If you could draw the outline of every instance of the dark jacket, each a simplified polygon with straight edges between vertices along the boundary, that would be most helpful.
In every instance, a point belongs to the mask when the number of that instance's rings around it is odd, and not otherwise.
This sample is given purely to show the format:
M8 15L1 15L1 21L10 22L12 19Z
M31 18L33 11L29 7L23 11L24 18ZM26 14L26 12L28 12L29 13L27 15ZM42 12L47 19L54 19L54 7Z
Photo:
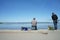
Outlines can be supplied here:
M58 21L57 22L58 18L57 15L52 15L52 18L53 22L57 23Z
M57 20L58 19L57 15L52 15L52 20Z

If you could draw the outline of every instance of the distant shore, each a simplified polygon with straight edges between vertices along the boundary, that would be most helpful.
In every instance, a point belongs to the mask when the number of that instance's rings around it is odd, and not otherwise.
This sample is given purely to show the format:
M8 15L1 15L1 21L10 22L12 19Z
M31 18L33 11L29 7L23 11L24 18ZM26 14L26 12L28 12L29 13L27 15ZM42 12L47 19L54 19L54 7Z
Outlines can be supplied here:
M21 23L28 24L32 22L30 22L0 22L0 24L23 24ZM39 23L53 23L51 22L36 22Z

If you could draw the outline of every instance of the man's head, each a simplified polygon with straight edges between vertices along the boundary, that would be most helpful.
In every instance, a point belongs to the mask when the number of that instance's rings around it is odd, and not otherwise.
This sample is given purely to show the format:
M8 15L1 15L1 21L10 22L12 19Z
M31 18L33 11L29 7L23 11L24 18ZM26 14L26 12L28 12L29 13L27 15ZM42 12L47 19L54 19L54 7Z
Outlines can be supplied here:
M36 18L33 18L34 21Z
M54 11L53 13L52 11L52 15L55 15Z

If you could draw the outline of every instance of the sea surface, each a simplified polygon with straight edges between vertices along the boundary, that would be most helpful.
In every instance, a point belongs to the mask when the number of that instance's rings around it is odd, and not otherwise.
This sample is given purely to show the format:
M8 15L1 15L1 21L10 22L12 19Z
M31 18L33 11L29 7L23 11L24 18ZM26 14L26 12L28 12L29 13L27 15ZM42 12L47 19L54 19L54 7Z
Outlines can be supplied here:
M27 22L22 22L20 23L6 23L0 24L0 29L4 29L13 30L20 30L22 26L23 27L28 27L26 28L31 29L32 25L31 23ZM51 22L38 22L37 25L38 30L41 29L48 29L48 26L54 27L53 23ZM58 25L58 29L60 29L60 23L58 23L57 27Z

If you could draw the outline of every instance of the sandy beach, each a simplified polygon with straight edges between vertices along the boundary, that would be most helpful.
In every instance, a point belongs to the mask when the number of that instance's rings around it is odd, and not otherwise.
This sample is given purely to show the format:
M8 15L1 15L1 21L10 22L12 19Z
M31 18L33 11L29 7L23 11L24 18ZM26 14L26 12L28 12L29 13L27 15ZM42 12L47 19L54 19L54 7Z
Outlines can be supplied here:
M31 30L27 31L15 30L0 30L0 40L60 40L60 30Z

